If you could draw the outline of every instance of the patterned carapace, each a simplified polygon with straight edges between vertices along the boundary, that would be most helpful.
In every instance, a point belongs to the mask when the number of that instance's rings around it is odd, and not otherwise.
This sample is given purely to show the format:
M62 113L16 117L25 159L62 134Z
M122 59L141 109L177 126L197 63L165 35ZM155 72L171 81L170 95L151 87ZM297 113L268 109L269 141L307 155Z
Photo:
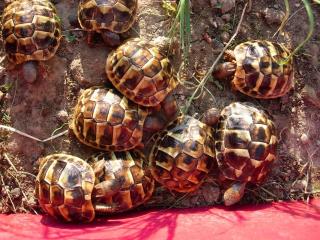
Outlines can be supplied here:
M138 0L81 0L79 4L78 13L78 19L80 24L82 28L88 31L92 31L99 32L102 30L108 30L112 32L118 33L122 33L128 31L132 26L135 21L137 9Z
M162 132L155 143L150 156L150 161L152 174L157 181L169 189L181 192L190 192L196 190L201 184L213 165L215 155L214 148L213 129L207 125L189 116L181 116L173 123L168 127L166 132Z
M132 152L126 151L124 152L117 152L101 153L91 157L88 161L93 168L96 176L95 186L93 192L93 199L97 213L105 213L122 212L131 209L140 205L147 201L152 195L154 188L154 181L149 170L143 155L137 152Z
M94 219L95 213L91 198L94 185L95 176L91 166L81 159L70 155L62 154L53 154L41 159L41 163L38 175L36 179L36 196L42 209L50 215L59 219L70 222L89 222Z
M141 143L143 132L143 125L148 112L141 108L136 104L130 101L115 90L97 86L85 90L79 98L75 109L71 127L79 141L94 148L109 151L122 151L134 148Z
M2 18L2 36L4 43L5 50L9 60L17 64L27 61L34 61L32 60L40 61L47 60L54 56L59 46L61 37L60 22L53 4L47 0L13 0L5 9Z
M147 41L136 38L128 41L113 52L109 56L106 63L106 72L109 79L116 88L129 99L143 106L155 106L162 102L169 93L176 87L177 83L170 60L164 55L163 55L158 47Z
M276 158L276 151L277 139L273 122L266 113L248 104L239 103L235 102L228 106L221 112L221 116L219 120L215 134L215 147L218 164L222 173L226 178L243 182L249 182L249 181L257 183L263 181L269 171L272 162L274 162Z
M292 62L292 59L286 60L289 56L290 52L281 44L257 40L255 41L250 41L240 44L234 49L234 53L236 64L236 71L232 83L235 89L249 96L256 98L268 99L269 98L277 98L285 95L293 86L294 82L294 74Z

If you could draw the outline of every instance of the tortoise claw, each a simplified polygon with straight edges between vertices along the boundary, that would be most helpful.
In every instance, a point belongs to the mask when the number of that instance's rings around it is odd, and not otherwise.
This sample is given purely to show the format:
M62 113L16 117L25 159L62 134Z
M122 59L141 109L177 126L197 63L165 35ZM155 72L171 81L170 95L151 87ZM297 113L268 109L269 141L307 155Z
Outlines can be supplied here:
M240 201L244 194L244 190L245 190L246 183L242 183L238 182L233 184L224 192L223 198L225 206L230 206Z

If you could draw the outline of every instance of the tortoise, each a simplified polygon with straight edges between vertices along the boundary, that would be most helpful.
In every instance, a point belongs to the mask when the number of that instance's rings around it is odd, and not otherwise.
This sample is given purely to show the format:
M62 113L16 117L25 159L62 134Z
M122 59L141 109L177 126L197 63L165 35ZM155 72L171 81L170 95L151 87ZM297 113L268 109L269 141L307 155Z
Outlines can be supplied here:
M215 124L216 129L215 134L215 149L218 166L221 174L220 181L226 189L223 196L225 205L229 206L239 201L244 194L245 187L248 182L259 184L263 182L270 171L272 164L276 159L277 138L274 124L271 117L264 111L259 109L248 103L234 102L223 109L218 120ZM211 113L213 117L214 111Z
M155 106L162 102L169 93L177 86L177 82L171 62L164 52L167 43L164 43L162 47L155 44L158 41L147 41L139 38L135 38L128 41L109 54L106 63L106 71L108 79L121 93L134 102L140 105L149 107L151 106Z
M167 123L175 118L177 110L177 106L174 97L169 95L162 104L156 107L147 109L132 102L115 90L101 86L95 86L84 91L79 98L74 111L74 115L70 126L78 140L82 143L97 149L108 151L123 151L132 149L136 147L141 146L149 140L153 134L165 128Z
M155 180L170 190L173 190L179 192L191 192L197 190L201 185L214 163L215 153L214 148L213 129L207 125L192 117L184 115L182 115L175 121L163 132L159 134L149 156L149 160L151 167L151 172Z
M50 215L56 218L69 222L91 222L95 216L95 212L91 197L92 192L94 188L95 176L93 170L88 163L77 157L65 154L53 154L41 159L39 171L36 180L36 195L42 209Z
M121 40L119 34L126 32L131 28L135 21L137 13L138 4L138 0L81 0L79 4L78 11L78 20L81 26L84 30L88 31L88 43L91 44L92 40L93 33L100 33L102 37L106 44L112 47L120 45Z
M54 56L60 44L61 34L60 20L57 15L54 5L48 0L11 0L9 4L5 7L2 17L2 37L4 41L4 46L8 59L15 64L20 64L25 62L28 67L35 65L34 61L44 61L48 60Z
M125 151L123 152L115 152L99 153L89 158L88 161L94 170L96 178L92 197L94 202L97 214L114 213L123 212L136 207L146 202L152 195L154 188L154 180L145 165L145 159L144 155L136 151Z
M286 94L289 90L293 88L294 82L294 71L292 58L288 58L291 52L282 44L280 44L263 40L255 40L242 43L236 46L234 50L227 51L225 55L226 61L225 63L219 65L213 73L214 77L222 79L229 76L233 76L232 84L232 88L239 91L244 94L254 98L265 99L269 99L278 98Z

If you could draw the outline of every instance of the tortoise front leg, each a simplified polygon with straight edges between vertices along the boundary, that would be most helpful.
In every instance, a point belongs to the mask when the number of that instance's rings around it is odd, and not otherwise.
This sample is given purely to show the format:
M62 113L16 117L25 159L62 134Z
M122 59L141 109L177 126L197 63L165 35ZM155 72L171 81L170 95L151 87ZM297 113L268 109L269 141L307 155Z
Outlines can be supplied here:
M106 45L112 47L116 47L120 45L121 44L121 40L119 34L118 34L105 30L106 31L101 31L101 35Z

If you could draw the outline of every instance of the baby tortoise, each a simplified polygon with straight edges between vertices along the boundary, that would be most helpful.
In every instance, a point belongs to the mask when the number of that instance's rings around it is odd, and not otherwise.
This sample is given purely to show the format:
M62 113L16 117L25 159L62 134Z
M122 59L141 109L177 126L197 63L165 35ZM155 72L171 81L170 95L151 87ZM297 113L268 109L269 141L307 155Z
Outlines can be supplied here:
M91 200L91 196L94 186L95 176L93 171L89 164L88 164L81 159L70 155L62 154L53 154L41 159L40 169L36 179L36 196L43 210L52 216L69 222L91 222L95 216L94 208Z
M97 149L108 151L122 151L132 149L141 143L143 132L143 125L147 115L147 110L140 108L137 104L133 103L123 96L114 90L97 86L85 90L80 97L74 111L73 121L71 127L78 140L82 143Z
M12 0L5 8L2 17L2 37L4 41L4 46L8 59L15 64L20 64L28 61L23 67L26 67L26 72L32 71L28 68L34 69L35 62L31 61L43 61L48 60L54 56L60 44L61 35L60 22L53 4L48 0ZM36 74L31 74L31 76Z
M79 4L78 11L78 19L80 26L88 32L88 42L90 45L92 41L91 39L94 32L100 33L103 39L107 45L112 46L116 46L120 45L120 38L119 34L126 32L131 28L135 21L137 13L138 4L138 0L81 0Z
M151 172L156 181L157 181L167 188L179 192L192 192L199 188L209 171L213 165L215 156L214 148L213 129L207 125L189 116L180 116L177 120L168 127L166 131L160 134L152 149L149 160L151 165Z
M281 97L287 93L294 86L294 77L293 62L291 58L286 62L285 60L289 57L290 53L288 49L286 49L284 45L267 41L257 40L239 44L233 51L227 51L225 57L227 62L219 65L213 73L214 77L222 79L229 76L233 76L232 85L233 88L251 97L263 99L269 99Z
M75 135L80 142L94 148L107 151L125 151L142 145L142 142L147 143L153 134L161 130L167 126L168 122L173 120L177 114L177 105L173 96L168 96L161 105L156 108L143 108L132 102L113 89L97 86L85 90L81 95L75 108L73 117L71 127Z
M220 180L223 186L227 189L223 196L225 205L229 206L239 201L243 196L246 183L250 182L259 184L263 182L276 158L277 139L276 132L273 121L265 112L254 107L246 103L235 102L223 109L216 125L215 138L215 148L216 156L221 175ZM216 111L212 111L209 114L215 115ZM207 115L205 118L210 119Z
M162 102L166 97L177 85L177 81L170 61L167 56L163 53L166 46L159 46L151 42L136 38L128 41L110 54L107 59L106 66L106 71L108 78L117 89L128 98L139 105L146 106L155 106Z
M117 152L101 153L91 157L88 161L94 170L96 178L93 193L93 199L97 213L114 213L126 211L145 203L152 195L154 188L154 181L148 169L145 169L145 159L143 155L137 152L132 152L127 151L123 152Z

